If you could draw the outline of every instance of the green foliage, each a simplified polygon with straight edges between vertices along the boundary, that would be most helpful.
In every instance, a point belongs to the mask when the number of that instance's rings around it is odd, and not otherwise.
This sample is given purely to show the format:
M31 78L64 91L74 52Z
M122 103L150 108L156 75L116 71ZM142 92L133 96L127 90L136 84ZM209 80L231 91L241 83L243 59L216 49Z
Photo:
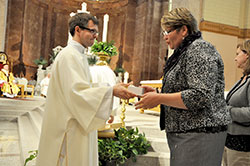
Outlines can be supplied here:
M35 59L34 62L36 65L43 65L43 66L47 64L48 63L47 60L46 60L42 57L38 58L40 59Z
M89 65L95 65L98 60L98 58L99 57L95 56L90 55L92 56L87 56L88 61Z
M110 163L115 162L115 164L123 164L127 159L131 158L134 162L136 161L136 157L137 155L146 154L150 145L148 141L146 140L144 132L143 134L139 133L138 128L128 130L124 128L119 128L121 129L115 130L115 138L109 138L99 139L98 141L99 161L99 165L101 166L106 163Z
M24 166L26 166L27 163L32 160L36 158L38 154L38 150L35 150L27 152L31 154L30 155L25 161Z
M117 55L117 49L114 45L114 41L108 42L102 42L94 41L96 42L92 45L91 50L94 53L103 53L111 57Z
M125 69L121 67L117 67L114 71L114 72L119 73L125 73Z

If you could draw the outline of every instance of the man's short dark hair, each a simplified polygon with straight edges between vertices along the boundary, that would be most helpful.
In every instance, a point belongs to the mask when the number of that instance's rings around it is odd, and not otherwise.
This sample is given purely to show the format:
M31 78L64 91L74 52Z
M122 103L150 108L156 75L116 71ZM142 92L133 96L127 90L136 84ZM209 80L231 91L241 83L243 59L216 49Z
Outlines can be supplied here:
M92 14L84 13L77 13L77 14L70 18L69 21L69 30L71 35L74 36L75 32L75 27L78 26L84 27L88 27L88 24L89 20L92 20L95 25L98 25L99 23L96 17L91 15Z

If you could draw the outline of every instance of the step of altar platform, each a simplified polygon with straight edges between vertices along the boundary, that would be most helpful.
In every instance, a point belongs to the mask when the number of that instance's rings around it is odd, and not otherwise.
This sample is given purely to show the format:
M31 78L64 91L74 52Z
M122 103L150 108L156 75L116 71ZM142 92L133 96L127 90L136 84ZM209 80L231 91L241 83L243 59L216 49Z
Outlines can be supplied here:
M0 120L14 120L19 116L39 106L44 106L45 102L45 99L42 97L35 96L32 98L26 98L22 99L18 98L5 98L1 97L0 100Z
M124 165L142 166L154 164L154 166L169 166L169 149L167 145L166 140L165 132L161 131L158 126L159 122L159 113L150 111L145 111L143 115L137 110L135 110L133 106L126 106L126 115L125 122L127 127L134 128L138 127L139 132L144 132L146 137L151 144L151 147L146 155L142 155L137 157L137 162L133 163L132 161L127 161L129 162ZM41 130L43 111L44 113L44 107L38 106L33 109L29 110L26 112L18 116L15 121L11 121L11 123L16 123L17 127L18 139L19 146L18 147L19 151L15 152L20 156L18 161L16 157L11 158L16 161L15 162L20 164L22 166L26 158L31 154L27 153L32 150L38 150L39 139ZM120 112L119 110L116 117L116 121L120 121ZM29 162L28 166L34 166L36 161L31 161L33 162ZM0 165L5 165L2 163L8 163L4 159L0 161ZM12 166L13 164L9 164L8 166ZM19 166L18 164L15 164L14 165Z
M42 118L44 110L44 108L42 107L37 107L32 110L18 117L18 125L20 141L21 156L20 154L21 160L22 165L25 161L30 155L29 151L33 151L38 149L39 141L41 130L42 122ZM35 165L35 160L31 161L33 162L29 162L29 166L31 166Z
M23 166L25 159L29 156L28 152L31 150L35 150L38 148L39 138L37 126L40 126L42 122L41 113L45 104L45 98L35 96L34 98L20 99L16 98L12 99L6 98L0 98L0 122L3 126L0 130L0 161L0 165L9 166ZM34 162L29 162L28 166L34 165ZM9 138L15 138L14 141Z

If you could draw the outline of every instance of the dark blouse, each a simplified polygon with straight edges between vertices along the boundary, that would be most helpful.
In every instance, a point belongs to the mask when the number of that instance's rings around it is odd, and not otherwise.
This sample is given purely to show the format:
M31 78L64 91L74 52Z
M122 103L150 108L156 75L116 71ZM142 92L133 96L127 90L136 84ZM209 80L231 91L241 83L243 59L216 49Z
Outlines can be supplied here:
M233 135L227 134L226 143L226 147L233 150L246 152L250 152L250 135Z

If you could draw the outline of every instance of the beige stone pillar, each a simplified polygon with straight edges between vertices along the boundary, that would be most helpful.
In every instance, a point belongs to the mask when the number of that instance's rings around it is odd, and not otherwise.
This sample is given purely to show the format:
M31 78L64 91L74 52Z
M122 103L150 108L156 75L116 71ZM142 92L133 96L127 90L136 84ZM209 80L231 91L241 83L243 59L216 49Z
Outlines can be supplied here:
M0 51L4 51L5 41L5 35L6 29L7 17L8 1L9 0L0 0L0 19L1 17L0 22Z

